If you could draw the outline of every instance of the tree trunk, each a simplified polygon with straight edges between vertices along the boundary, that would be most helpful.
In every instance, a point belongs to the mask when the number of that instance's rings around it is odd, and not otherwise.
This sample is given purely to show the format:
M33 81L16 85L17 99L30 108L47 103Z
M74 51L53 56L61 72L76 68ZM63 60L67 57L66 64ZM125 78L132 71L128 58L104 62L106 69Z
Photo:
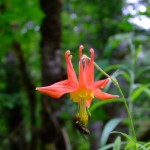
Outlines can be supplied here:
M15 57L12 52L9 52L7 56L6 71L6 87L5 94L9 96L6 97L7 102L8 100L10 104L11 102L13 107L9 108L6 107L6 109L3 117L5 117L8 123L8 127L9 135L7 138L9 142L8 143L10 144L6 145L12 150L22 150L26 143L25 140L24 131L24 127L23 118L21 110L22 108L20 104L19 105L20 99L20 94L18 94L20 91L20 86L18 78L18 72Z
M18 60L18 69L20 73L20 78L23 86L27 94L29 100L30 112L31 128L32 137L31 140L29 147L29 149L36 149L36 135L34 131L35 127L36 129L35 110L36 102L35 89L35 85L33 84L31 79L27 71L26 61L25 60L22 49L20 43L16 42L13 42L14 51L16 56Z
M50 1L46 0L41 0L40 3L41 3L41 7L43 11L45 14L45 16L42 23L40 33L41 31L41 43L40 48L41 46L42 64L42 85L45 86L49 85L57 81L61 81L64 77L62 73L63 71L62 67L61 52L61 12L62 4L61 0ZM52 149L65 150L66 148L65 140L60 126L58 122L58 118L56 117L55 112L59 110L59 106L61 102L57 103L57 106L54 106L55 100L47 96L43 95L42 100L42 129L41 138L42 148L43 150Z

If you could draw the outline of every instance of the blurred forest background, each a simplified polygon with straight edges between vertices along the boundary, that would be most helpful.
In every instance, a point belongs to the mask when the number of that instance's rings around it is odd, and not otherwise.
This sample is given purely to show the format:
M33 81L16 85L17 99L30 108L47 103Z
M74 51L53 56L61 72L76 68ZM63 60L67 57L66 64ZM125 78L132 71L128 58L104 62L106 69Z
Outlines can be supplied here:
M133 116L138 139L142 141L150 141L150 60L150 0L115 0L111 1L103 0L52 0L0 0L0 150L91 150L97 150L107 143L113 143L115 139L115 135L110 135L110 130L106 130L104 135L103 130L106 126L110 128L109 122L113 120L111 125L115 128L117 124L113 118L127 118L126 111L122 103L110 102L94 100L90 110L92 115L89 119L88 127L92 134L85 141L82 137L76 130L73 124L73 117L76 113L77 105L71 101L68 95L56 100L35 91L35 87L50 85L55 82L67 78L66 74L64 54L67 49L71 50L73 57L73 65L78 72L78 48L81 43L86 47L84 51L88 56L90 47L94 48L96 62L106 71L117 78L123 91L129 102L129 106ZM128 123L125 121L115 129L128 133ZM111 93L119 94L112 84L105 89ZM101 73L96 70L95 75L96 79L105 78ZM118 70L115 74L112 73Z

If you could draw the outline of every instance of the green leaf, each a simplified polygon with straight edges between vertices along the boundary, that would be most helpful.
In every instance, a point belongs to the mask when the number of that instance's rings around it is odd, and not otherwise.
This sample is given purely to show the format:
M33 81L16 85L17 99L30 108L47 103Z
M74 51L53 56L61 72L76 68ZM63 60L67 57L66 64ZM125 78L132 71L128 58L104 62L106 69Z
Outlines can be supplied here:
M143 49L142 45L139 45L137 49L136 50L136 54L134 58L136 62L137 61L139 54L142 50Z
M145 72L150 71L150 66L146 66L148 67L145 67L142 69L143 68L139 69L139 71L136 76L136 78L140 78Z
M132 58L134 58L136 53L135 45L133 43L132 39L130 38L129 37L128 42L130 49ZM132 60L130 61L135 61L135 58L134 60L130 59Z
M130 79L131 79L130 74L129 74L123 70L118 70L114 72L111 76L112 78L116 78L121 75L129 82L131 82Z
M126 145L125 150L127 150L131 148L132 146L133 150L137 150L138 146L140 149L138 150L141 150L142 147L142 150L148 150L144 148L146 147L138 143L136 143L136 141L131 137L125 133L120 132L116 131L115 131L111 133L118 133L122 135L127 139L129 140L129 143Z
M99 150L109 150L113 148L115 143L111 143L109 144L108 144L98 149ZM128 142L121 142L121 145L124 145Z
M115 69L119 70L118 69L120 70L114 73L116 77L120 75L123 75L129 83L130 81L130 71L126 66L118 64L114 64L116 65L110 65L106 68L105 69L104 68L105 72L109 72L113 70L117 70ZM97 80L101 78L103 74L100 74L97 76L96 77Z
M113 148L114 144L115 143L110 143L112 144L107 144L107 145L100 148L97 150L110 150L108 149Z
M146 150L150 150L150 142L146 143L144 146L148 149Z
M130 141L136 142L135 141L132 137L131 137L125 133L120 132L116 131L111 132L114 133L115 133L123 135L124 137Z
M109 136L111 133L115 128L123 119L117 118L110 120L105 126L103 131L102 134L100 142L100 145L103 146L105 145L107 141Z
M118 136L115 141L114 144L113 150L120 150L121 146L121 140L120 136Z
M131 148L135 148L132 150L136 150L136 143L132 141L131 141L126 145L125 150L129 150Z
M125 30L125 31L129 31L133 29L134 28L132 23L131 23L127 21L122 21L118 23L119 28Z
M138 143L136 145L136 150L147 150L146 147Z
M115 99L107 100L103 101L99 101L93 104L90 108L90 112L92 112L99 107L101 107L103 105L115 102L122 102L122 99L121 98L117 98Z
M131 96L131 100L132 102L136 100L136 99L143 91L147 90L147 89L150 85L150 84L145 84L147 85L141 85L136 88L133 92ZM147 91L146 92L147 94Z

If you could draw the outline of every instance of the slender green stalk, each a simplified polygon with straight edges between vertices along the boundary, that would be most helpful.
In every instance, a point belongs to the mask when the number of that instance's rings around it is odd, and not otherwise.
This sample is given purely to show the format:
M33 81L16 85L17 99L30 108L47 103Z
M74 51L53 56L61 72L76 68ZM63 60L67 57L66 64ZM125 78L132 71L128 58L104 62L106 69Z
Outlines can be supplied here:
M134 84L134 76L132 73L131 78L131 82L129 88L129 95L127 99L129 110L132 117L133 109L133 104L131 100L131 96L133 91L132 85ZM129 128L129 134L132 135L132 131L130 127Z
M136 54L136 51L131 39L129 37L128 41L131 52L131 55L133 59L131 59L131 69L130 74L131 80L129 88L129 95L127 99L130 113L132 116L133 112L133 104L131 100L131 96L133 91L133 87L132 86L134 85L135 75L135 70L136 56L135 58ZM131 136L132 132L130 126L129 129L129 133Z
M119 83L117 87L122 97L127 111L129 118L130 124L132 131L133 136L136 142L136 136L134 128L133 120L129 110L129 108L127 104L127 102L121 89L119 85Z
M94 62L95 67L106 76L111 79L114 84L115 85L116 85L120 93L122 98L127 112L129 118L130 124L130 128L131 126L133 136L136 142L136 136L134 128L133 120L131 114L129 110L129 108L127 104L127 102L121 89L116 79L114 79L110 76L104 71L95 63Z

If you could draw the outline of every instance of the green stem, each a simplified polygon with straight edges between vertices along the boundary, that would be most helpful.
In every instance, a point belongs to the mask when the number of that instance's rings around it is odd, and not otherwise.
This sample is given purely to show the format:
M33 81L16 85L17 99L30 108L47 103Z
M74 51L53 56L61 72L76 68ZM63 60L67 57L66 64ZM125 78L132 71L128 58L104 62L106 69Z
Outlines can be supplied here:
M127 99L130 113L132 116L133 109L133 105L131 101L131 97L133 90L132 85L134 85L134 75L133 74L129 75L131 76L131 82L129 88L129 95ZM129 134L132 135L132 131L130 127L129 128Z
M111 79L114 84L115 85L116 85L120 93L122 98L127 112L129 118L130 124L130 128L131 126L133 136L135 141L136 141L136 136L134 128L133 120L131 114L129 110L129 108L127 104L127 102L121 89L116 79L114 79L111 77L104 71L95 63L94 62L95 67L106 76Z
M131 81L129 89L129 95L127 99L128 101L129 110L131 115L134 113L132 113L133 111L133 104L131 100L131 96L133 91L133 89L132 85L134 85L135 76L134 78L135 74L135 70L136 56L136 51L134 45L132 41L133 40L129 38L128 41L129 46L131 51L131 55L133 59L131 59L131 69L130 73ZM129 128L129 132L130 136L132 132L131 129L132 128Z

